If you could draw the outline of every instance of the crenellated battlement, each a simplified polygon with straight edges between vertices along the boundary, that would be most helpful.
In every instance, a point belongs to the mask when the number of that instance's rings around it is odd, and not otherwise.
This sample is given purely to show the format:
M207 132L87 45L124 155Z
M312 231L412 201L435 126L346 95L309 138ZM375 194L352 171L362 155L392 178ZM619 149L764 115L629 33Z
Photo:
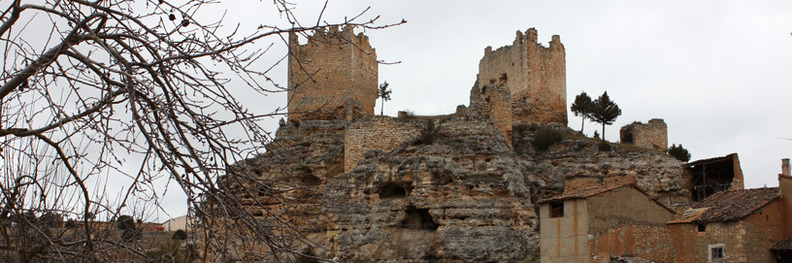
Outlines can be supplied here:
M499 48L493 51L492 47L485 48L484 55L479 64L479 74L476 88L480 89L489 84L496 84L505 86L511 92L513 117L515 121L541 124L554 123L567 124L566 98L565 50L558 35L553 36L548 48L538 43L537 30L531 27L524 34L518 30L512 45Z
M313 35L309 36L306 44L300 44L298 35L290 32L289 39L289 47L290 51L288 76L289 80L288 101L289 121L312 119L318 120L341 119L352 119L360 117L373 115L377 96L378 74L378 67L375 50L370 45L368 37L360 33L355 35L353 26L347 26L340 30L338 26L330 26L327 31L315 31Z

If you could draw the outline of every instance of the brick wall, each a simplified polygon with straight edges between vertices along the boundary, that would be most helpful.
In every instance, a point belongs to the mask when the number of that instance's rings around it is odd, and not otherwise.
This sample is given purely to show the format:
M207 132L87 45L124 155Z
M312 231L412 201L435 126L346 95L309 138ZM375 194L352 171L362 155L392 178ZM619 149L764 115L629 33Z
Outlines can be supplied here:
M509 88L511 93L513 117L516 121L541 124L556 123L567 125L565 61L565 51L559 36L554 34L548 48L537 43L537 31L531 27L524 35L518 30L512 46L505 46L493 51L491 47L487 47L479 65L478 89L490 84L501 84Z
M620 130L620 139L622 143L631 144L643 148L664 151L668 149L667 126L663 119L651 119L645 124L640 122L636 122L623 126Z
M368 115L373 115L377 94L378 78L376 56L375 50L371 48L367 36L362 34L354 35L353 28L349 27L341 31L336 27L331 27L329 31L319 31L309 38L305 45L300 45L296 34L290 33L289 44L290 50L288 75L289 81L288 100L289 120L322 119L348 119Z

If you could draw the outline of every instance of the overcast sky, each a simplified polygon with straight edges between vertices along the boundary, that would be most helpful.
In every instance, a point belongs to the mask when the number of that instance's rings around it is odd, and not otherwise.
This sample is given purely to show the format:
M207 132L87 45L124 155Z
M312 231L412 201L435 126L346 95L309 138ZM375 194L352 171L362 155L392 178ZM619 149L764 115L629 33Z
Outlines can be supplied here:
M645 122L652 118L663 118L667 124L669 144L683 144L696 160L738 153L748 188L777 185L777 175L780 171L780 159L792 157L792 141L778 138L792 138L792 126L788 106L792 96L792 1L451 1L331 1L323 17L328 23L343 21L370 6L366 18L381 15L380 23L396 22L406 19L409 23L393 28L366 32L381 61L402 63L394 65L380 65L379 82L388 81L393 91L392 100L385 104L385 114L395 116L399 110L410 110L420 115L452 113L457 105L468 104L470 89L475 81L479 62L487 46L498 47L512 44L516 31L537 28L540 42L547 44L552 35L559 35L566 49L567 103L583 90L594 98L606 91L624 112L606 131L608 141L617 142L619 127L634 121ZM234 1L226 18L228 22L241 21L243 28L269 22L274 13L265 10L270 1ZM306 24L315 23L324 1L297 4L295 12ZM285 105L285 95L280 94L252 102L264 109ZM580 130L580 119L569 113L569 127ZM281 67L272 74L276 79L285 82L285 68ZM591 135L598 125L588 122L585 127L586 134ZM275 130L277 121L273 119L268 128ZM256 43L265 47L270 42Z

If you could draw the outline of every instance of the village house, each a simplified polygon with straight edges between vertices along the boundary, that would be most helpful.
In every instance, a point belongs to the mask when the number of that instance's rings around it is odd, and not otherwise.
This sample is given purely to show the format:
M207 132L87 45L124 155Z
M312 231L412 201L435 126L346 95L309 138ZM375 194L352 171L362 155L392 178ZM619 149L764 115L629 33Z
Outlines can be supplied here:
M558 196L540 201L540 232L541 262L610 262L611 257L629 255L669 262L673 257L673 248L667 231L664 226L667 221L673 218L674 212L649 197L633 184L621 184L590 187L570 191Z
M716 193L696 204L667 224L673 240L676 254L676 262L792 262L789 254L791 242L787 238L792 237L792 222L788 216L792 211L789 206L792 195L792 177L789 170L789 159L783 159L782 174L779 174L779 188L735 189Z
M633 184L607 185L584 188L567 188L564 194L540 201L540 230L541 262L792 262L792 213L792 175L788 158L782 161L782 173L778 175L780 187L748 189L742 189L741 185L732 185L732 189L713 193L683 212L676 215L652 199ZM686 167L706 170L703 166L727 167L736 162L736 154L724 157L708 159ZM717 172L706 176L718 176ZM730 176L734 171L726 171ZM711 169L717 171L724 169Z

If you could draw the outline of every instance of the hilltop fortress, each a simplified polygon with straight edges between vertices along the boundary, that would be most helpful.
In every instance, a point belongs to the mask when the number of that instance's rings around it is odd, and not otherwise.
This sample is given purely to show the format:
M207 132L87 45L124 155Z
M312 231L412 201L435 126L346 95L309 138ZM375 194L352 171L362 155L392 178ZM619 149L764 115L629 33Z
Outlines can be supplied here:
M742 188L742 175L736 154L685 164L664 153L667 142L666 124L660 119L622 129L622 138L631 137L630 143L616 144L585 137L567 127L565 50L559 36L553 36L548 48L538 43L536 29L517 32L513 44L494 50L488 46L480 63L477 81L470 90L469 106L458 106L455 113L441 116L413 116L402 113L395 117L373 115L378 86L376 50L370 46L367 37L348 28L317 32L301 45L297 35L290 35L288 121L282 124L265 154L236 164L220 184L232 191L238 191L238 202L253 216L265 222L275 215L288 218L294 232L312 245L312 253L325 258L337 258L344 262L533 262L539 261L539 201L568 191L612 184L631 184L655 202L672 210L681 209L718 191ZM547 133L557 135L557 140L547 141L546 147L539 147ZM238 189L258 189L265 185L267 190L247 192ZM307 244L297 242L292 250L300 250Z

